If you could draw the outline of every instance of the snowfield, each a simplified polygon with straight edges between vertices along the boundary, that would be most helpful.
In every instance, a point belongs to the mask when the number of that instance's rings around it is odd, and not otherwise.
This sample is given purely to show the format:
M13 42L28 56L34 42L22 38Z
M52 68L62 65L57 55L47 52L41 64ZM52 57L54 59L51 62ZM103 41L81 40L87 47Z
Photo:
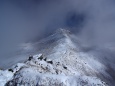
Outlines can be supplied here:
M10 68L6 70L0 70L0 86L110 86L105 78L110 78L111 76L104 70L106 70L106 66L100 62L95 58L94 59L95 56L81 51L79 45L80 44L76 45L77 41L74 39L74 35L71 34L70 31L62 29L60 29L54 34L45 39L41 40L41 41L31 45L30 47L30 44L25 44L22 46L27 46L22 50L28 50L29 48L29 53L35 52L34 55L29 56L29 58L27 58L27 60L22 63L18 63ZM105 77L103 77L104 74Z
M30 61L30 59L24 63L19 63L11 68L14 71L5 70L7 71L0 71L0 86L18 86L107 86L105 82L104 82L98 78L93 76L87 76L81 72L79 68L78 69L80 71L76 71L77 69L76 67L71 68L69 64L65 64L60 62L56 62L57 60L55 61L54 59L53 63L50 63L50 61L46 59L46 62L43 57L42 61L41 59L38 59L41 57L41 53L40 55L35 55ZM82 67L81 68L82 70Z

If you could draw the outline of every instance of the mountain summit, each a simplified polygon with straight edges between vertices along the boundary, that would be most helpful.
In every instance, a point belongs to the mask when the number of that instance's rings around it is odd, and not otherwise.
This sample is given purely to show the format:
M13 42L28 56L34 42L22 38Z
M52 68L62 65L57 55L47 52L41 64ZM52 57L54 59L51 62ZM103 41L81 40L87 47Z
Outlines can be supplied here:
M68 35L66 34L70 34L72 33L68 30L60 28L61 29L57 29L55 33L60 34L66 35L64 34Z
M18 63L12 67L6 70L0 70L0 86L44 86L108 86L105 79L101 78L102 77L100 73L107 75L105 71L104 70L105 66L97 60L95 59L93 55L85 53L81 51L80 52L80 47L78 47L79 43L74 34L72 34L69 30L59 29L55 33L48 37L38 42L31 44L23 44L22 47L22 52L20 53L21 55L30 53L29 54L31 55L22 63ZM97 65L98 67L95 66Z

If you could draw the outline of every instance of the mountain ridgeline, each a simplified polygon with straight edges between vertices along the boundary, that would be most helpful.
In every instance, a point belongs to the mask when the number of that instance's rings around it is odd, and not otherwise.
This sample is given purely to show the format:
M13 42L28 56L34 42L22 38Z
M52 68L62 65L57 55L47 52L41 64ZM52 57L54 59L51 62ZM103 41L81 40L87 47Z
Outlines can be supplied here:
M59 29L53 34L46 38L34 43L25 43L21 44L20 49L17 51L19 52L18 54L20 59L16 60L17 64L14 65L8 69L4 70L0 70L0 86L114 86L114 68L113 68L110 66L111 69L109 70L107 65L104 63L103 62L107 61L107 60L103 58L99 59L98 54L97 57L94 53L88 52L88 49L91 50L93 49L88 47L83 47L78 37L77 37L68 30L63 29ZM17 62L20 61L21 61L21 63ZM28 57L26 56L31 55ZM86 51L87 49L87 53Z

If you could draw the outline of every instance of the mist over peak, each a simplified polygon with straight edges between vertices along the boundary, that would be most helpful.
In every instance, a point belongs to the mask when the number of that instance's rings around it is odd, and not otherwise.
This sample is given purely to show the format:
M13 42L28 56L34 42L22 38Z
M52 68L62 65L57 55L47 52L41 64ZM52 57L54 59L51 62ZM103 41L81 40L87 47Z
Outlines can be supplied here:
M62 35L66 34L70 35L68 34L72 34L71 31L67 30L69 29L64 29L61 28L57 29L55 33Z
M45 38L54 33L57 29L61 28L65 28L66 30L70 30L71 31L66 33L70 33L76 34L74 38L78 38L82 47L83 47L84 51L85 52L89 52L89 51L95 54L99 57L101 58L106 57L108 58L110 62L115 62L115 57L114 53L115 49L115 10L114 11L115 5L115 1L113 0L62 0L14 0L0 0L0 52L1 64L4 64L5 60L8 59L12 58L12 54L13 56L17 50L17 46L23 43L35 43L35 42ZM73 39L75 41L76 45L78 43ZM65 30L63 31L66 32Z

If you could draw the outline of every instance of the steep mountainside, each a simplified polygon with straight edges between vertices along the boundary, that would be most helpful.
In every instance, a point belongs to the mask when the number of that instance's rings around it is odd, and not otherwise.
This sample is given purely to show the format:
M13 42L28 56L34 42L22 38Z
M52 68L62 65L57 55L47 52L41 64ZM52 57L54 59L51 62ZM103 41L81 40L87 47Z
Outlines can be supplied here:
M26 43L21 45L20 52L19 54L23 55L24 54L30 54L29 58L24 62L23 63L19 63L7 70L1 70L0 73L0 86L5 86L3 85L10 86L106 86L110 85L108 81L108 79L111 79L111 77L106 70L106 66L95 58L97 57L92 54L86 53L81 51L80 43L78 40L70 31L62 29L59 29L57 32L52 35L38 42L34 43Z

